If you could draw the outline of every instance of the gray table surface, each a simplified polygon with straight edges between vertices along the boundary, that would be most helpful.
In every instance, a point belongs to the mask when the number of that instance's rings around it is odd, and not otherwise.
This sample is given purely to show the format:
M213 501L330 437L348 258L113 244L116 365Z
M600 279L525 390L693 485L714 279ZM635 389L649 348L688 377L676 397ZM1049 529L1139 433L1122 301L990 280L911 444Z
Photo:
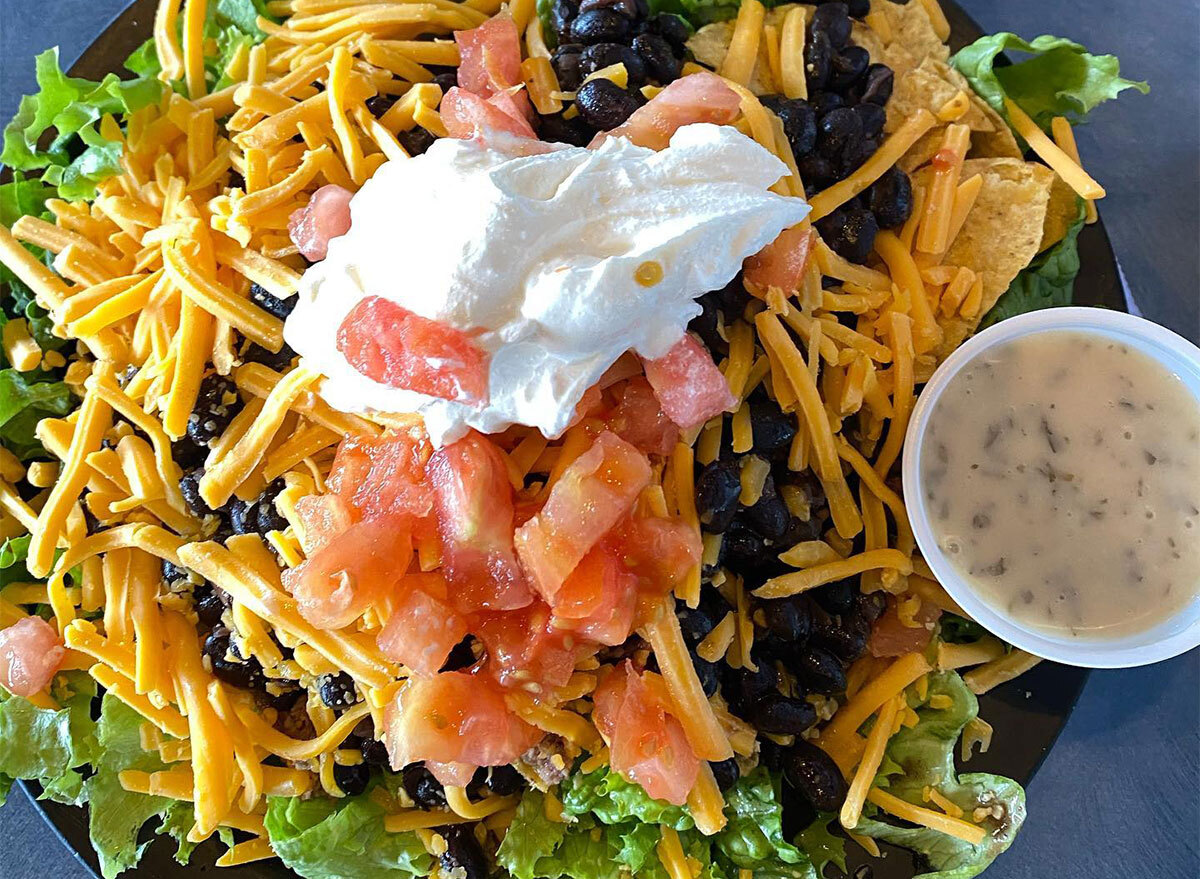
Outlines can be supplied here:
M1194 0L1161 0L1153 5L1127 0L959 0L986 31L1010 30L1028 38L1044 32L1070 36L1098 52L1118 54L1129 77L1150 80L1153 90L1147 98L1132 94L1097 112L1095 124L1080 131L1078 140L1088 168L1108 189L1102 212L1134 299L1146 316L1195 341L1200 337L1200 5ZM1030 819L1015 846L988 874L989 879L1197 879L1200 869L1200 655L1196 652L1152 668L1094 673L1064 733L1029 788ZM57 42L65 61L72 61L123 7L126 0L0 0L0 118L10 118L20 95L33 87L32 55ZM25 796L15 792L0 817L0 879L85 879L87 873L55 840Z

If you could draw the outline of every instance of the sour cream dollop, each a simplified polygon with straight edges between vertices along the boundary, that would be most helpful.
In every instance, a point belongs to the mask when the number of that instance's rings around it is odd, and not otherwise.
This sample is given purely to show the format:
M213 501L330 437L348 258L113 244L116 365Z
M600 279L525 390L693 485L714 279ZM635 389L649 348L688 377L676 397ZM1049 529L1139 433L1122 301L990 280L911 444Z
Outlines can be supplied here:
M330 243L327 258L304 273L295 310L285 323L285 340L324 377L321 395L339 410L358 413L420 413L436 446L458 439L471 427L492 434L516 423L536 427L549 438L566 430L583 395L626 350L651 359L665 354L701 309L695 297L728 284L748 257L809 214L805 201L768 191L788 170L773 154L731 127L696 123L680 129L659 153L613 137L594 150L553 144L544 154L523 156L475 141L440 139L421 157L384 164L351 200L351 230ZM475 406L387 386L358 373L337 349L337 329L358 302L377 295L420 315L467 332L490 357L487 403Z

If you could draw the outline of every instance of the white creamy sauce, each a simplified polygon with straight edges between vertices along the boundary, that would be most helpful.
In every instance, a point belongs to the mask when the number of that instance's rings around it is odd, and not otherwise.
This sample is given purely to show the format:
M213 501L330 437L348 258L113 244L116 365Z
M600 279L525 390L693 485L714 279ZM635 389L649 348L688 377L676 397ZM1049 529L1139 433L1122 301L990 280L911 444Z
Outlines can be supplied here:
M1146 630L1168 618L1194 598L1200 586L1200 404L1180 379L1151 358L1107 336L1054 330L1010 341L987 350L955 377L935 404L922 445L922 486L935 535L951 563L998 612L1055 634L1093 639L1113 638Z
M545 154L521 157L464 140L440 139L423 156L384 165L351 200L351 231L330 243L328 257L305 272L296 309L286 321L285 338L310 367L327 376L320 393L336 408L356 413L421 413L435 445L453 441L471 427L493 434L515 423L534 426L551 438L565 431L584 392L628 349L650 359L664 355L701 309L694 299L731 281L747 258L809 214L806 202L767 191L788 170L775 156L731 127L699 124L681 127L666 150L655 152L613 137L594 150L557 145ZM371 295L386 298L413 312L467 332L490 357L488 402L477 407L386 386L358 373L336 349L337 328L356 303ZM638 268L656 262L663 278L649 287L637 281Z

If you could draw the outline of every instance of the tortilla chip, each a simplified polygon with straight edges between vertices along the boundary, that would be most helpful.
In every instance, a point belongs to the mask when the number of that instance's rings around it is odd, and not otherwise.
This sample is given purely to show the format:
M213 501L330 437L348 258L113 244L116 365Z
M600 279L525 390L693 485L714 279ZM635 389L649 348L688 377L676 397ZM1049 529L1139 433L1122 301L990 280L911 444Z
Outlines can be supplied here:
M968 82L956 71L945 63L932 58L926 58L919 67L907 71L896 80L893 93L886 106L887 114L885 132L892 132L919 109L926 109L935 114L961 91L970 96L974 95ZM956 121L961 124L966 124L972 131L991 132L995 130L995 125L979 107L977 103L972 103L966 113Z
M897 163L901 170L911 174L915 169L919 168L929 162L941 147L945 136L946 126L940 125L930 130L913 144Z
M867 49L871 63L885 63L884 58L886 47L879 34L863 22L856 20L852 20L851 43Z
M1009 125L993 108L972 91L967 90L973 105L986 116L993 126L993 130L989 132L978 131L972 133L972 145L968 155L972 158L996 157L1023 158L1023 154Z
M687 48L690 49L697 62L718 71L728 51L735 25L733 20L707 24L695 32L687 43ZM760 40L757 60L748 87L755 95L775 94L780 91L773 81L765 41Z
M897 77L918 66L927 58L943 61L949 58L949 49L937 35L930 16L922 4L913 1L903 5L885 0L872 0L870 12L885 15L892 31L891 40L883 49L878 60L890 66Z
M1055 245L1065 237L1069 228L1078 219L1078 197L1074 190L1056 173L1052 172L1053 176L1044 225L1042 239L1038 249L1039 253Z
M1007 289L1017 275L1039 252L1054 173L1044 166L1006 157L965 160L961 173L963 180L979 173L984 180L979 195L962 228L943 260L944 264L969 267L983 278L982 305L975 317L966 319L960 315L938 319L945 333L937 352L940 362L974 332L983 316Z

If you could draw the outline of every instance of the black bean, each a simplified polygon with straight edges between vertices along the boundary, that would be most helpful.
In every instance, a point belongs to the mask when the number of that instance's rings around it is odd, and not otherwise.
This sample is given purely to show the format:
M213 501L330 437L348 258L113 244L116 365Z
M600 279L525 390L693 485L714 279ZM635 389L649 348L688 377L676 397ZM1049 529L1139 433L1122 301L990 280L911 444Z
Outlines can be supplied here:
M579 12L578 4L569 0L554 0L551 10L550 21L560 44L570 42L569 36L571 24Z
M663 85L673 82L681 74L682 60L676 56L674 48L666 38L653 34L640 34L633 39L632 48L642 59L651 78Z
M619 42L628 39L631 28L629 18L607 9L599 9L580 13L570 25L570 35L573 41L585 44L592 44L606 42Z
M193 593L195 610L202 624L211 628L220 624L223 612L227 606L222 597L225 594L215 587L206 584L196 587Z
M702 470L696 484L696 503L700 521L706 530L717 533L727 530L737 511L741 488L739 467L734 460L719 460L711 463Z
M837 175L837 169L832 161L816 153L813 153L798 159L797 163L800 174L806 188L810 193L815 190L823 189L835 180Z
M743 316L746 307L751 297L745 287L744 278L741 271L722 288L715 292L727 325L738 318Z
M844 691L846 684L845 672L840 661L832 654L822 648L809 645L797 655L788 667L802 687L811 693L830 694Z
M863 135L862 121L852 109L843 107L829 112L822 117L818 124L817 149L820 154L832 160L836 160L846 146L861 139Z
M435 75L433 81L442 91L443 95L447 92L458 85L457 73L453 72L443 72Z
M423 154L436 139L436 136L419 126L417 126L407 131L397 133L397 139L405 150L411 156Z
M766 627L774 635L785 642L792 644L802 644L807 641L811 628L811 611L809 600L804 595L795 595L787 598L763 601L760 605Z
M624 16L632 21L644 18L648 13L648 5L646 0L582 0L579 5L579 10L581 14L588 11L600 9L609 9Z
M883 228L894 228L902 225L910 218L913 208L913 200L911 182L907 174L897 167L892 167L868 190L868 199L870 208L875 215L879 226Z
M853 84L863 75L870 63L870 58L867 50L858 46L849 46L832 57L829 86L834 89L845 89Z
M753 431L754 449L761 452L772 452L790 447L796 432L796 420L782 412L777 406L765 404L752 404L750 417Z
M849 790L846 781L834 760L817 746L803 739L797 739L784 753L782 765L785 780L808 800L816 810L823 812L838 812Z
M859 617L849 614L840 618L828 617L814 620L809 643L829 651L844 662L851 662L859 657L865 649L869 632L867 624Z
M347 709L357 701L357 694L353 678L345 672L323 676L319 686L319 693L323 703L329 708L338 709Z
M777 95L769 95L762 98L762 103L779 117L784 126L784 130L794 155L797 159L812 152L816 142L816 114L809 102L802 99L790 99Z
M625 122L633 112L646 102L639 92L626 90L609 80L601 78L586 82L576 92L576 104L583 119L590 125L599 130L605 131L610 130Z
M236 648L231 642L228 630L223 627L216 627L204 642L203 652L209 659L213 675L224 682L243 689L261 689L265 681L260 664L252 658L244 659L237 658Z
M870 11L870 0L846 0L849 13L852 17L861 18L867 15Z
M666 13L659 13L647 19L647 31L665 38L678 52L682 52L691 33L691 28L684 19L677 15Z
M558 47L552 55L551 62L556 74L561 89L570 91L575 90L582 83L583 75L580 70L582 46L578 44L565 44Z
M820 31L812 34L806 42L804 53L805 70L808 88L812 90L824 89L829 79L834 48L827 34Z
M370 778L370 766L365 762L352 765L335 764L333 770L333 778L339 789L347 796L356 796L365 792L369 784Z
M176 592L185 590L190 581L189 572L184 568L173 563L166 559L162 559L161 564L162 577L170 591Z
M708 292L697 299L703 311L689 322L688 329L698 335L703 343L713 353L723 352L728 345L718 332L720 311L717 297L715 292Z
M470 667L475 664L478 660L473 648L474 638L469 635L451 649L440 671L452 671Z
M449 875L470 879L487 879L489 871L487 858L475 834L473 824L457 824L438 828L438 832L445 840L447 849L440 857L441 868Z
M720 790L725 791L734 785L740 776L740 770L735 758L731 757L725 760L717 762L710 762L710 768Z
M853 612L868 623L872 623L879 619L886 611L887 607L885 596L881 592L865 593L859 591L855 596Z
M627 73L629 88L638 88L646 82L647 67L641 55L629 46L616 43L597 43L586 48L580 53L579 72L585 78L599 70L619 63L624 65Z
M234 534L246 534L257 533L257 523L258 505L254 502L247 502L235 497L228 505L230 521L230 526Z
M282 299L277 297L258 284L251 284L249 291L249 298L265 311L278 318L284 319L292 312L298 300L295 295Z
M767 539L778 541L787 533L791 520L791 516L782 498L776 490L773 478L769 473L764 481L762 493L758 501L747 510L746 516L757 532Z
M596 133L595 129L578 115L566 120L561 113L553 115L540 117L539 135L542 140L549 142L564 143L576 146L587 146Z
M733 522L725 531L721 548L721 559L723 563L744 576L768 576L782 565L775 558L778 552L766 543L765 539L739 518L735 518Z
M892 94L894 82L894 75L891 68L883 64L870 64L866 70L863 78L861 98L863 102L884 106Z
M845 177L850 175L874 154L878 148L878 141L872 138L865 137L860 141L849 143L842 153L839 162L839 172L841 176ZM856 200L853 204L862 205L861 201ZM852 206L848 203L847 207Z
M186 436L171 443L171 456L175 463L185 470L193 469L203 463L209 451L207 445L197 444Z
M288 522L277 510L273 497L262 497L257 506L256 529L258 533L264 535L271 531L284 531L288 526Z
M823 33L827 36L834 48L839 49L845 46L851 35L851 24L848 7L842 2L829 2L821 5L813 12L810 27L812 33Z
M846 106L846 100L842 95L831 91L818 91L810 95L809 101L818 119L832 111Z
M809 592L810 597L828 614L837 615L849 613L853 607L855 598L859 591L857 586L853 579L846 578L821 586Z
M799 735L813 725L817 719L816 709L805 699L789 697L777 692L773 692L756 701L750 709L748 720L761 732L779 735Z
M680 623L681 630L686 641L693 645L698 643L710 633L715 626L714 622L708 615L698 608L693 609L684 605L677 608L676 615Z
M385 767L389 765L389 757L386 747L382 741L372 738L364 738L359 746L364 759L370 765L384 766Z
M753 671L746 668L734 669L722 664L722 692L730 706L739 711L744 711L768 693L774 691L777 687L779 678L776 670L768 661L756 661L757 670Z
M717 663L709 662L692 654L693 663L705 695L711 697L719 691L721 682L721 671Z
M244 191L245 187L245 179L240 173L234 170L232 170L227 173L229 174L228 181L226 185L228 189L240 189Z
M193 514L201 518L214 514L213 510L206 504L199 492L199 482L204 474L204 468L198 468L182 476L180 483L180 490L185 503Z
M377 118L385 114L395 103L398 99L398 95L384 95L376 95L366 101L366 106L368 111Z
M506 796L518 793L526 787L525 779L516 769L509 765L491 767L488 777L487 784L488 788L494 793L501 796Z
M259 363L268 367L277 372L284 372L288 371L297 355L285 342L278 352L273 352L266 348L255 343L250 343L243 354L243 361Z
M785 748L768 738L762 737L759 742L760 751L759 756L759 762L773 772L781 772L786 754Z
M861 119L865 138L876 138L882 133L886 120L886 111L879 105L872 103L861 103L854 106L853 110Z
M847 210L841 209L817 222L817 227L827 245L845 259L858 264L864 263L872 251L879 227L874 215L868 210L857 208Z
M445 793L442 786L422 763L415 763L404 767L402 771L402 784L407 794L419 808L426 810L444 807L446 803Z

